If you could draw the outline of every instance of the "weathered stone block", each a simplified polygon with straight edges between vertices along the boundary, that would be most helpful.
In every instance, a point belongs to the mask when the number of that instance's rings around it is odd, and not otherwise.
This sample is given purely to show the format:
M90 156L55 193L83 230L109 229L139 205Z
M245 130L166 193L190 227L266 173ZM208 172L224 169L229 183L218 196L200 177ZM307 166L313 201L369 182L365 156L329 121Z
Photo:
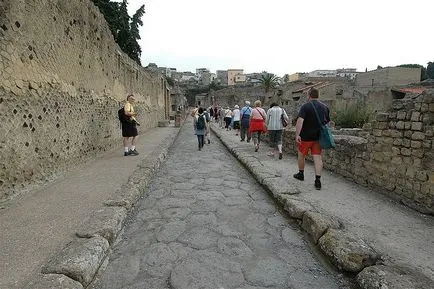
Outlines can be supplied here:
M325 233L327 229L332 228L337 229L340 227L340 223L335 219L320 213L312 212L306 212L303 216L303 220L302 225L303 229L310 235L315 243L316 244L321 236Z
M126 208L122 207L106 207L99 210L92 214L92 215L76 233L77 236L83 238L89 238L97 235L107 239L110 244L113 244L118 234L121 230L124 222L127 216L127 212Z
M68 244L64 249L51 259L47 265L43 266L42 273L47 274L53 273L65 275L81 283L85 287L92 281L109 247L109 244L107 240L98 236L90 239L77 239Z
M405 148L401 148L401 155L406 156L410 156L411 154L411 149Z
M423 123L421 122L412 122L411 126L411 130L416 131L421 131L423 126Z
M397 119L400 120L404 120L406 117L407 113L404 111L398 111L397 114Z
M284 206L285 211L287 211L292 218L301 219L302 219L305 212L310 211L315 211L314 207L310 204L306 202L287 198L285 203Z
M377 121L379 122L383 122L388 121L389 115L388 113L377 113L376 118Z
M402 121L398 121L396 124L396 129L401 129L401 130L405 128L405 122L401 120Z
M421 148L422 146L422 142L420 141L411 141L411 148Z
M82 284L64 275L56 274L38 274L35 280L33 280L26 285L23 289L52 289L56 288L67 289L83 289Z
M388 289L386 288L395 289L430 289L434 288L434 282L426 276L410 268L395 266L376 265L365 268L358 274L356 280L361 289Z
M420 120L421 113L417 111L415 111L411 113L411 121L416 122Z
M409 130L411 129L412 124L413 123L408 121L404 123L404 129Z
M425 134L421 132L414 132L413 134L412 132L411 139L416 140L424 140L425 138Z
M380 256L378 253L361 239L347 232L341 231L342 230L329 229L319 240L319 245L322 250L340 270L351 272L359 272L368 266L372 266L376 263Z

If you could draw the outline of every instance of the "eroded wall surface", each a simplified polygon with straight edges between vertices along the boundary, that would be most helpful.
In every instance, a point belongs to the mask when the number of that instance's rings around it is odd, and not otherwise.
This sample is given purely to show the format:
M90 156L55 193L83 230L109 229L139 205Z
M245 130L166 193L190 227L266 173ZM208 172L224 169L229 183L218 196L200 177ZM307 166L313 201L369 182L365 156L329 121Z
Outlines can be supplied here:
M136 109L139 114L140 130L156 127L159 120L165 119L165 96L167 89L164 79L159 74L147 71L127 57L115 43L103 16L89 0L5 0L0 2L0 196L1 201L40 182L45 181L70 168L79 165L102 152L117 146L122 147L121 133L117 116L117 109L121 107L127 94L134 93L137 99Z

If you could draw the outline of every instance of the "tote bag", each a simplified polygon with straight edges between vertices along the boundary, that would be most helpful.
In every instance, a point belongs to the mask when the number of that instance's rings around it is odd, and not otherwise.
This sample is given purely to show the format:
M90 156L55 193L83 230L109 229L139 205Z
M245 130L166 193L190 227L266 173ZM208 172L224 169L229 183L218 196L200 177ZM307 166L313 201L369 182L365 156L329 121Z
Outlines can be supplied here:
M335 148L335 144L333 136L329 127L321 122L317 111L313 103L311 103L314 109L318 123L320 127L319 144L322 149L326 149Z

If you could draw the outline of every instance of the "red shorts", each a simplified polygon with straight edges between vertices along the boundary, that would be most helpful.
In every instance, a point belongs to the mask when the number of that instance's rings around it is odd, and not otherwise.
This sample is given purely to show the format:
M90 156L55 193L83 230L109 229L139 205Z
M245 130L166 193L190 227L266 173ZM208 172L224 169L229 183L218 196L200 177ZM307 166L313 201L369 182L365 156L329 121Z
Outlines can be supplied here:
M319 143L319 141L301 141L301 143L299 144L297 144L299 152L301 152L304 156L308 155L310 149L312 155L321 155L321 149Z

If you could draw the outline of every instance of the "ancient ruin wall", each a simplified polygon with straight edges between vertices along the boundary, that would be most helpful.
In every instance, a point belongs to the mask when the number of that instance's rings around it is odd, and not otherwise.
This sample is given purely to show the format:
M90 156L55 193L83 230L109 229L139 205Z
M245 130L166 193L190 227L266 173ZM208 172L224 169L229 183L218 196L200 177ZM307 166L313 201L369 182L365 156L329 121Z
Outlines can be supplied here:
M390 196L403 202L423 212L434 214L434 149L433 145L434 125L434 89L419 96L415 99L407 98L399 100L394 100L392 111L377 114L376 121L365 126L364 130L348 135L336 135L337 149L325 151L325 168L350 178L358 183L379 188ZM296 154L295 137L295 129L285 131L284 146L287 151Z
M123 54L115 42L103 17L95 6L88 0L1 0L0 5L0 120L0 201L40 181L44 181L67 169L81 164L92 157L115 146L122 146L121 134L116 112L122 101L128 93L134 93L138 99L137 106L142 131L157 126L159 120L164 119L165 109L164 97L167 92L164 80L159 75L145 70Z

